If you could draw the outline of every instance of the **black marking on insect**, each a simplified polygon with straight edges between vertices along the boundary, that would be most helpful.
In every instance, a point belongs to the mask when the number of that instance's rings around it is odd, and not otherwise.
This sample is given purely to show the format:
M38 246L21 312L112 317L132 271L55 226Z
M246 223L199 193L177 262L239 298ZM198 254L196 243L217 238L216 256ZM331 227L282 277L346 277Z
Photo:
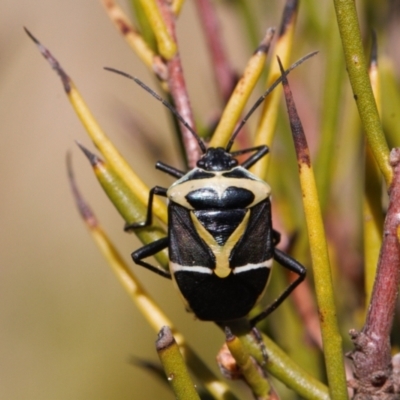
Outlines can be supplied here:
M132 257L135 263L174 281L188 309L200 319L221 323L245 317L264 295L270 276L273 260L298 275L272 304L250 320L251 327L263 319L280 305L305 278L306 270L298 261L276 248L281 236L272 226L270 195L270 185L247 170L266 155L270 149L265 145L230 152L234 139L251 114L281 80L280 78L261 96L233 133L226 148L207 148L200 138L171 105L166 102L138 79L118 70L105 68L132 79L168 107L191 132L198 142L203 154L193 169L186 173L161 162L156 163L156 168L178 179L168 188L156 186L150 190L146 220L141 223L130 224L125 227L127 231L150 226L152 222L152 206L154 195L168 197L168 236L146 245L133 252ZM169 272L147 263L145 259L168 247L169 254ZM249 153L254 153L240 165L236 157ZM288 69L287 73L312 55L308 55Z

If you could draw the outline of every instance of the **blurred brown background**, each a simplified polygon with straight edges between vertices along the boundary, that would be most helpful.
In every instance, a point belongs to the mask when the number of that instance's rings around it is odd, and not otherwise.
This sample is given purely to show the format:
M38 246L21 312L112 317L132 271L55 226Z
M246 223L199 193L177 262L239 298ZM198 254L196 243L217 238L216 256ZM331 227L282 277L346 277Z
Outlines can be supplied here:
M137 75L154 87L154 81L111 24L99 1L2 0L0 7L0 48L1 178L0 327L0 399L14 400L27 399L134 399L173 398L170 392L145 372L129 363L131 355L157 361L154 346L156 335L146 324L114 277L93 243L75 209L67 182L65 163L66 151L72 151L74 167L80 187L121 252L132 265L128 254L139 245L133 237L122 232L123 222L97 184L86 161L73 141L78 140L94 150L64 94L60 82L22 29L24 25L54 54L77 85L97 119L127 159L149 185L155 184L162 175L152 171L156 156L149 153L149 147L132 127L134 120L149 127L147 132L160 148L172 148L173 144L164 110L155 100L137 88L133 83L103 71L102 66L112 66ZM216 103L208 66L201 34L192 4L185 4L179 23L179 35L189 88L195 110L204 116L211 112ZM184 311L180 300L171 284L146 271L136 269L146 287L161 304L170 317L187 336L195 348L202 352L207 362L215 368L214 357L223 339L222 334L210 323L198 323ZM249 55L234 16L224 15L224 34L229 43L230 56L240 72ZM172 151L163 160L180 167ZM270 15L264 25L266 29L275 17Z

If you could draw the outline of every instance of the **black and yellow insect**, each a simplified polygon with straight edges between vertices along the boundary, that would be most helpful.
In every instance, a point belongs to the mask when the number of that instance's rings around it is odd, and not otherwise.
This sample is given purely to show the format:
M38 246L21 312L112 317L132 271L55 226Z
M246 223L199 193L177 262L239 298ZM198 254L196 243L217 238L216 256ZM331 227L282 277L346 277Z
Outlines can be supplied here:
M195 168L186 173L160 162L156 163L156 168L178 179L168 188L156 186L150 190L146 221L128 225L125 230L132 230L152 225L152 203L155 195L168 197L168 236L133 251L132 256L135 263L174 281L188 309L201 320L220 322L236 320L246 316L262 297L265 292L274 260L298 276L269 307L250 320L252 327L281 304L306 276L306 270L298 261L276 248L281 236L272 226L270 195L271 189L267 183L247 170L269 152L266 145L230 152L234 139L250 113L245 118L233 134L226 148L207 148L203 142L172 106L168 104L138 79L122 72L107 68L132 79L168 107L196 138L203 153ZM165 249L169 251L169 272L148 263L143 260ZM254 153L240 165L236 157L248 153ZM255 104L261 103L266 94Z

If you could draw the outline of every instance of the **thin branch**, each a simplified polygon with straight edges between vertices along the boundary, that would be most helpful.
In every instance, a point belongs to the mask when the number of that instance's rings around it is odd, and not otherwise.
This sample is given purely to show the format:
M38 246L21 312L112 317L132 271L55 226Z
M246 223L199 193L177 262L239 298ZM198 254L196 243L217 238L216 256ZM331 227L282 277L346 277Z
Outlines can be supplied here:
M230 64L227 57L224 44L222 42L222 37L219 23L213 3L209 0L196 0L195 3L197 7L202 26L211 57L211 61L213 66L213 71L215 75L215 82L217 87L224 102L228 100L233 90L237 80L236 74Z
M168 84L170 92L173 98L175 107L178 112L189 125L195 130L194 119L185 81L179 52L176 52L173 57L167 60L168 76ZM193 168L201 155L201 152L196 139L192 135L187 128L180 124L184 146L185 148L189 167ZM175 28L175 16L168 1L166 0L156 0L159 9L169 34L177 44Z
M145 205L147 205L149 188L144 183L134 172L102 129L85 102L83 98L71 79L51 52L46 48L26 29L24 30L35 43L43 56L49 63L61 79L65 92L74 110L81 121L91 139L118 176L140 200ZM154 214L164 222L167 223L167 213L166 206L160 199L156 198L153 207Z
M128 44L149 69L153 71L153 66L157 61L157 56L141 35L133 25L122 9L114 0L101 0L109 17L120 33L121 33Z
M364 53L356 9L356 2L353 0L334 0L336 14L344 52L347 70L352 88L354 97L367 139L381 172L385 179L387 187L390 187L392 176L392 170L389 164L389 150L383 130L368 74L368 68Z
M350 333L356 349L349 356L354 362L356 381L352 383L357 393L361 394L394 393L393 376L392 371L390 337L400 282L400 246L399 242L400 224L400 148L394 148L390 154L390 164L393 169L393 180L389 192L389 205L384 226L384 238L377 269L377 274L365 325L360 333L352 329Z
M172 59L176 54L178 50L177 49L176 41L170 31L168 27L167 29L165 18L161 15L160 10L157 6L157 0L140 0L141 5L146 15L151 26L156 39L159 51L162 57L168 60Z
M297 157L304 210L306 217L307 226L315 283L316 293L319 311L325 359L330 395L333 400L342 400L347 398L347 389L342 348L342 339L340 335L337 321L330 264L321 211L318 199L315 180L310 158L309 149L300 118L299 118L286 75L279 58L278 60L282 76L282 81L294 144Z
M241 128L236 129L234 134L235 126L238 122L249 97L263 70L272 39L275 31L273 28L269 28L265 36L247 63L242 75L229 99L216 129L210 143L210 147L225 147L230 138L232 141ZM232 143L226 148L229 152ZM240 126L244 123L242 119Z
M177 400L201 400L196 390L188 371L182 355L169 327L165 325L158 334L158 338L156 342L156 349L168 380Z
M292 46L298 11L299 0L286 0L285 7L283 12L277 40L271 59L275 60L278 55L284 65L288 65L292 52ZM265 101L257 129L254 145L266 145L272 148L272 144L275 131L279 105L281 97L281 91L275 91ZM264 180L267 174L270 157L264 157L249 170ZM280 75L278 66L274 61L270 69L266 83L266 87L270 86Z

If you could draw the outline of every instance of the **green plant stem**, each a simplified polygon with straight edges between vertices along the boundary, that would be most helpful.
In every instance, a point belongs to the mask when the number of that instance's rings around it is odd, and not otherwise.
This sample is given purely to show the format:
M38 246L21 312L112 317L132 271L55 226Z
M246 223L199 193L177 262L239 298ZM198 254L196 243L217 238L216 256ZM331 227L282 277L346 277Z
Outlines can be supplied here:
M122 9L117 3L112 0L103 0L102 2L109 17L119 32L123 35L124 39L145 65L153 72L154 72L155 65L159 58L157 58L155 52L151 46L150 47L145 39L131 22Z
M298 0L287 0L284 9L280 26L277 40L271 59L275 61L277 56L280 57L284 65L288 65L291 56L292 46L298 11ZM279 105L281 97L281 91L275 90L266 98L258 125L254 142L254 146L266 145L271 148L275 132ZM264 180L267 175L270 157L264 157L251 167L250 171ZM268 75L266 85L268 88L280 75L277 63L273 61Z
M133 16L135 17L140 30L140 32L146 42L153 51L156 51L157 47L157 43L152 29L150 25L147 17L141 5L140 0L132 0L130 1L133 12Z
M231 136L239 119L249 97L263 70L265 63L275 31L274 29L268 29L265 36L248 62L242 76L236 85L224 110L218 125L210 142L210 147L225 147Z
M237 336L233 335L228 327L225 328L226 342L227 346L242 374L245 380L251 389L254 395L257 400L267 400L270 398L271 388L269 382L261 370L250 356L248 351Z
M327 387L305 371L300 367L274 342L270 338L263 334L262 337L267 353L267 362L266 367L269 373L278 379L304 399L313 400L329 400L329 393ZM257 360L261 366L264 362L263 356L260 350L260 346L258 342L252 339L250 335L241 335L240 339L253 357Z
M88 158L92 166L97 179L105 192L126 223L130 224L145 221L147 213L147 208L141 204L140 200L135 195L109 166L95 155L81 145L79 145L82 150ZM156 222L144 229L139 229L135 232L139 239L145 244L161 239L166 235L165 231ZM168 270L168 252L165 250L156 254L155 257L164 270Z
M183 358L179 350L179 348L173 336L171 330L165 326L160 330L156 344L156 348L161 362L170 385L173 390L177 400L200 400L200 398L191 379Z
M157 42L159 53L163 57L167 60L171 60L177 52L177 47L176 43L171 36L167 28L159 9L158 8L155 0L140 0L140 3L144 12L153 31L153 33Z
M357 16L355 2L354 0L334 0L335 9L344 52L347 69L353 92L366 136L377 163L386 182L388 188L392 180L393 173L389 163L389 149L383 131L368 75L368 66L365 58Z
M336 317L336 308L334 300L332 279L327 246L313 170L311 164L308 146L303 129L283 67L278 59L283 80L282 80L293 138L298 161L300 182L303 196L303 205L306 218L314 276L317 300L318 304L326 367L331 398L337 400L347 399L347 389L342 350L342 342Z
M347 390L345 378L344 363L342 351L342 340L339 331L336 315L336 308L334 300L332 280L327 246L323 224L321 211L318 202L318 197L312 168L303 164L300 169L300 175L303 197L304 209L306 217L315 284L323 342L324 353L330 391L332 399L342 400L347 398Z

